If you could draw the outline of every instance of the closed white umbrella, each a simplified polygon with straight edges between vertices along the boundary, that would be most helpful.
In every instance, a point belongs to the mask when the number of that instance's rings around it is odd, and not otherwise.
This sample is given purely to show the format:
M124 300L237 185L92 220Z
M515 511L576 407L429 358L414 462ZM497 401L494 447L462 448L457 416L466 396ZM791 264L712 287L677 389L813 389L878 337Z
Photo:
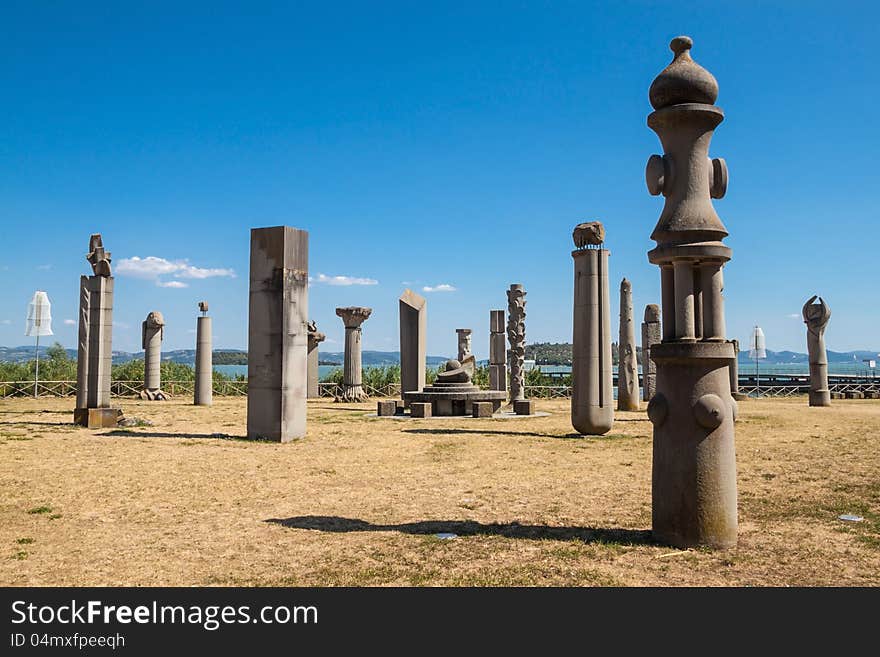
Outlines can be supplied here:
M39 368L39 338L42 336L49 336L54 335L51 326L51 304L45 291L36 291L33 298L29 304L26 325L25 336L36 336L36 341L35 358L36 362L35 371L35 377L34 396L37 397L38 390Z

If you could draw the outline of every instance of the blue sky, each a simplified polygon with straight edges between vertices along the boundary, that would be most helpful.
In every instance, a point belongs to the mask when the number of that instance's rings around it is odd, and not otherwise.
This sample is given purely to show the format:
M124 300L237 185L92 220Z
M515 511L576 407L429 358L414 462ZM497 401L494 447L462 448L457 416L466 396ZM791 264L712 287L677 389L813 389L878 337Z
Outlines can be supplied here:
M528 341L571 340L571 228L581 220L603 220L611 256L613 313L617 313L617 286L623 275L632 280L636 312L659 299L659 272L645 257L663 201L646 193L643 165L661 146L646 124L650 81L670 60L669 40L680 33L694 37L693 57L717 76L726 119L716 131L710 155L728 160L729 194L714 204L729 231L733 258L725 270L728 335L745 340L755 322L764 327L769 348L806 351L800 305L815 292L824 296L834 313L826 335L830 350L879 349L876 250L879 238L876 152L880 145L877 31L880 15L876 3L759 2L281 3L122 3L6 3L0 34L4 54L0 85L4 108L0 144L0 211L5 248L0 270L0 345L22 345L26 306L36 288L49 292L57 340L74 347L78 276L90 270L84 258L90 232L101 232L117 266L114 348L139 350L141 320L154 308L166 314L166 348L193 348L197 300L211 302L216 347L246 347L249 228L285 224L309 230L311 276L310 313L327 336L326 351L341 351L343 330L336 306L365 305L375 308L363 331L367 349L397 350L397 298L407 286L428 297L429 354L454 354L457 327L471 327L478 358L488 353L488 311L506 306L505 290L513 281L526 286ZM446 285L455 291L421 291Z

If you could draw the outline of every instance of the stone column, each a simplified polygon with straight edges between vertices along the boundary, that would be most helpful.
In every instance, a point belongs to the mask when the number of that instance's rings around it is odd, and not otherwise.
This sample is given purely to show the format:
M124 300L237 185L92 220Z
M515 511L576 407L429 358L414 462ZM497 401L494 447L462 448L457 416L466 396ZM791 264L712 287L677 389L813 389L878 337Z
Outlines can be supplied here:
M651 236L658 245L647 254L650 262L662 268L664 341L651 347L651 357L657 365L657 390L647 409L653 428L652 523L655 539L683 548L699 545L727 549L737 542L737 499L734 424L737 408L730 389L730 363L734 356L733 346L725 340L720 268L730 259L731 251L721 242L728 234L710 199L724 197L727 185L727 167L722 159L710 159L708 153L713 130L723 121L723 112L714 105L719 89L714 77L691 58L692 39L678 36L671 44L675 59L653 82L649 95L654 111L648 118L648 125L659 136L665 155L651 155L645 174L650 194L665 196L664 208ZM675 316L673 337L666 329L671 311Z
M165 324L162 312L152 310L142 324L142 347L144 351L144 390L140 393L140 397L145 400L164 400L169 396L161 390L161 343L164 336L164 328Z
M197 318L194 397L194 405L203 405L208 406L212 405L213 393L212 333L212 325L211 318L207 316L208 304L205 300L199 303L199 308L203 314Z
M610 431L614 420L612 350L608 272L609 251L602 247L604 240L604 229L599 221L576 226L573 237L578 250L572 251L574 274L573 333L571 418L574 429L579 433L587 435L601 435Z
M319 385L319 349L318 345L326 339L325 334L317 330L314 320L308 323L307 378L307 398L320 398Z
M457 360L462 363L467 357L471 355L471 350L472 330L467 328L460 328L456 330L458 341L458 355Z
M828 364L824 336L825 330L831 315L830 309L821 297L814 295L804 305L802 311L804 321L807 327L807 343L809 359L810 377L809 406L830 406L830 391L828 385ZM818 304L814 302L818 299Z
M426 299L407 288L399 299L400 358L401 378L401 395L405 392L420 391L425 387L426 377L426 346L427 316Z
M638 367L635 336L635 330L633 316L632 285L625 277L620 283L619 335L618 350L619 355L618 370L618 411L639 411L639 403Z
M344 364L343 387L341 400L349 402L361 402L368 398L362 386L361 336L362 332L361 325L370 315L373 309L362 307L336 308L336 313L343 321L345 328Z
M507 390L507 366L505 326L505 310L490 310L489 364L489 378L491 390Z
M94 428L116 426L120 411L111 407L112 322L114 279L111 274L111 253L104 250L100 233L90 236L89 252L86 258L93 270L93 276L82 276L80 280L80 295L77 376L78 385L76 407L74 411L74 423Z
M656 366L651 357L651 349L653 345L661 342L661 330L660 307L655 304L648 304L645 309L644 316L644 321L641 326L642 346L643 397L643 401L650 402L656 390Z
M510 364L510 402L525 400L524 387L525 332L525 318L526 292L521 284L512 284L507 292L508 300L508 315L507 334L509 346Z
M747 396L739 392L738 382L738 355L740 351L738 340L734 340L727 341L733 346L734 355L729 366L730 385L731 395L735 401L740 401L748 398Z
M248 395L247 438L287 442L306 435L308 283L308 232L287 226L251 229L248 360Z

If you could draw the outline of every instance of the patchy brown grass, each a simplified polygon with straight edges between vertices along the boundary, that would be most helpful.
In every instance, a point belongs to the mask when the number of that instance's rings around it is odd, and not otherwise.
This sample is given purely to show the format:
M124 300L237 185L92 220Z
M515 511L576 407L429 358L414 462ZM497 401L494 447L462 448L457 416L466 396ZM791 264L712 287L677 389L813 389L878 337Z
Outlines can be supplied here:
M643 413L620 413L611 436L590 439L572 435L566 401L538 401L548 417L518 420L407 421L363 417L375 406L309 402L309 436L288 445L244 441L245 399L220 397L212 408L194 407L185 400L122 403L126 414L152 420L154 427L91 431L70 425L72 400L0 401L0 585L880 585L880 402L868 400L837 401L830 409L809 409L805 399L744 401L737 429L740 544L729 552L681 551L650 543L651 428ZM857 525L837 520L840 513L857 513L866 519ZM453 541L436 538L439 531L459 534Z

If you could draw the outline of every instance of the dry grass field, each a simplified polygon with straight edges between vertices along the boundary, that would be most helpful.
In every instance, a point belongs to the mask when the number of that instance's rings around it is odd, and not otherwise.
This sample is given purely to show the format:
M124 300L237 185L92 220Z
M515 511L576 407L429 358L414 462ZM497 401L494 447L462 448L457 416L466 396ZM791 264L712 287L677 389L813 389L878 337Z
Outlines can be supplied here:
M741 402L737 432L740 544L729 552L682 551L650 542L651 427L644 413L620 413L611 435L594 439L571 435L567 401L538 401L538 408L551 416L518 420L400 420L364 417L375 405L349 405L310 401L308 437L285 445L244 441L245 399L220 397L212 408L194 407L182 399L165 402L122 401L125 414L153 421L150 427L92 431L70 425L72 399L4 400L0 406L0 585L735 585L880 585L880 401L838 401L829 409L808 409L805 398ZM862 515L861 524L837 520L842 512ZM436 538L439 531L458 534L452 541Z

